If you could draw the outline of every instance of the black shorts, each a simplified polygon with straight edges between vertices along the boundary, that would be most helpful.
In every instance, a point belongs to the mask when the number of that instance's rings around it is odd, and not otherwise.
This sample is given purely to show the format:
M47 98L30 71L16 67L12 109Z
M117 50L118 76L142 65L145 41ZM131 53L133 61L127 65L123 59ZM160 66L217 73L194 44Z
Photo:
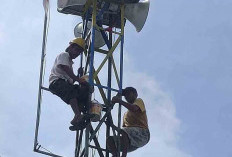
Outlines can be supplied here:
M88 86L83 86L82 84L81 88L79 85L75 85L71 84L63 79L60 79L53 81L49 86L50 91L54 94L60 97L65 103L69 104L70 100L74 98L76 98L77 99L80 110L83 111L85 107L85 104L88 102L89 88Z

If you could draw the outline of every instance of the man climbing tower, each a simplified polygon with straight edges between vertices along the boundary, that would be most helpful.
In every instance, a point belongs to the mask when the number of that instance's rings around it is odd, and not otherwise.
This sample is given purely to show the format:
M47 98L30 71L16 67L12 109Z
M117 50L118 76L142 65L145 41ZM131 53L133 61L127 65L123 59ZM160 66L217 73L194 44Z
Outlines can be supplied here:
M145 145L149 142L150 138L150 134L148 126L148 122L146 112L145 106L143 101L141 98L137 98L138 96L137 91L135 88L131 87L126 87L122 92L122 96L124 96L127 102L123 101L120 97L119 95L113 97L112 99L112 103L119 103L128 109L128 111L124 114L123 121L123 128L119 130L116 126L111 123L110 124L111 126L120 132L121 136L121 140L120 144L121 144L122 157L126 157L127 156L127 152L131 152ZM115 142L112 136L107 139L107 145L109 149L113 156L114 157L116 157L117 153Z
M75 114L73 119L70 123L74 125L78 124L84 116L84 115L81 114L81 111L84 111L85 107L84 105L88 100L89 89L88 84L84 79L80 78L74 74L72 64L73 66L73 62L72 60L76 58L84 51L85 47L85 40L81 38L76 38L69 43L69 45L65 51L65 52L60 53L56 58L49 78L49 88L51 92L61 98L65 103L70 105L74 113ZM74 82L78 82L80 84L78 85L74 84Z

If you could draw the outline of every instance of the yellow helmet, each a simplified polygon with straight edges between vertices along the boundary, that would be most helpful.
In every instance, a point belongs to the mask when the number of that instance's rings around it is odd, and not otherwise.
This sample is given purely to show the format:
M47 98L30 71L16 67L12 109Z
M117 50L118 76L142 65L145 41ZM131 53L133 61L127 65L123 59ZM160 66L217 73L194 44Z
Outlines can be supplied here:
M76 38L72 40L71 43L74 43L78 45L84 49L85 49L85 40L82 38Z

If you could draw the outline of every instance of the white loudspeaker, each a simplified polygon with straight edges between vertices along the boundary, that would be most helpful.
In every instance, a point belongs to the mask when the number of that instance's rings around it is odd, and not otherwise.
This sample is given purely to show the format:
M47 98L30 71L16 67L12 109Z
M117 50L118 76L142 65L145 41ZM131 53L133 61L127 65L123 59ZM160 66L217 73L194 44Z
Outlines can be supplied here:
M79 5L86 5L84 4L88 1L86 0L58 0L57 3L58 8L62 8L70 6Z
M146 21L148 15L150 4L150 0L144 0L137 3L134 3L138 1L139 0L127 0L125 6L125 18L133 24L138 32L140 32L142 29ZM81 16L83 16L84 6L86 4L87 0L58 0L58 8L57 8L59 12L67 14L71 14ZM113 2L119 0L107 0L111 2L110 9L108 9L118 14L118 9L119 5Z
M126 19L130 21L135 27L138 33L139 32L142 30L142 29L146 21L148 15L150 4L150 0L146 0L142 1L138 3L130 4L126 4L125 9L125 15Z
M95 48L99 48L105 45L105 42L102 36L100 31L96 30L95 33L95 43L94 41ZM82 22L78 24L77 24L74 29L74 33L75 37L82 37L82 33L84 33L83 30L83 24ZM87 34L88 34L91 28L91 24L92 26L91 22L88 22L87 27Z

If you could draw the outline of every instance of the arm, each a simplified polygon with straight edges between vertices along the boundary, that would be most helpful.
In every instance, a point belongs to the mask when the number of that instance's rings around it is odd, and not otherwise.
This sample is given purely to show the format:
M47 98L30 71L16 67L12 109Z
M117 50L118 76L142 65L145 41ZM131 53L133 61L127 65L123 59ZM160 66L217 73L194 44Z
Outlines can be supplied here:
M58 67L67 73L67 75L75 81L80 82L79 76L78 78L74 73L73 70L66 65L60 65L62 64L58 65Z
M117 131L120 132L121 132L121 129L115 125L113 123L112 118L111 120L107 120L105 121L106 125L110 126L111 128L112 126L112 129Z
M58 68L59 68L65 72L70 78L74 80L74 82L76 81L80 83L81 81L82 83L82 79L81 79L74 74L72 67L68 66L70 65L70 57L68 53L62 53L58 55L57 58L57 62Z
M113 96L112 102L114 103L118 103L122 105L128 109L129 110L133 112L141 112L141 109L136 105L131 104L126 102L122 100L121 99L119 96L115 96L114 98Z
M118 102L129 110L133 112L141 112L140 108L136 105L131 104L126 102L122 100L121 100Z

